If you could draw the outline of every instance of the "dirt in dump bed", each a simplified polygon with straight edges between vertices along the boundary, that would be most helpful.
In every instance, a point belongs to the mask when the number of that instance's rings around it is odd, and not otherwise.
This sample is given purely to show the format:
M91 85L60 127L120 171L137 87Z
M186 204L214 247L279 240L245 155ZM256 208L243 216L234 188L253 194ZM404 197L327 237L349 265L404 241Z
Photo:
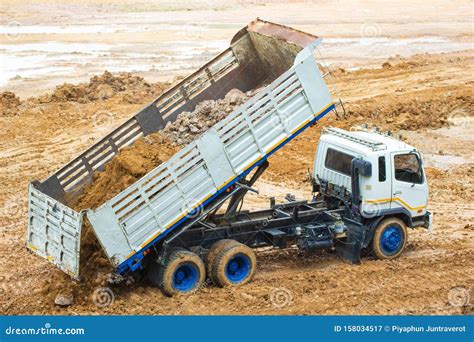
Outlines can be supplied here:
M95 173L92 183L85 187L84 191L75 207L76 210L87 208L95 208L102 204L142 177L149 171L163 163L179 150L179 146L175 144L160 133L155 133L136 141L132 146L122 149L106 166L104 171Z
M189 143L205 132L216 123L225 117L254 94L255 92L244 93L234 88L226 95L224 99L204 101L197 105L195 111L181 113L174 122L169 122L163 131L140 138L132 145L123 149L106 165L105 170L94 174L92 183L86 186L77 203L71 202L76 210L91 208L96 208L119 193L142 177L147 173L169 159L173 155L181 149L184 145Z
M139 139L132 145L121 150L106 166L104 171L95 173L91 184L87 185L78 200L73 206L75 210L98 207L138 180L150 171L165 162L186 144L192 141L230 113L254 94L255 92L244 93L234 88L226 95L224 99L204 101L199 104L193 112L182 112L173 123L170 122L162 132L155 133ZM100 284L105 281L112 268L106 256L100 247L88 221L84 224L81 242L81 275L90 284ZM72 201L68 204L72 205Z

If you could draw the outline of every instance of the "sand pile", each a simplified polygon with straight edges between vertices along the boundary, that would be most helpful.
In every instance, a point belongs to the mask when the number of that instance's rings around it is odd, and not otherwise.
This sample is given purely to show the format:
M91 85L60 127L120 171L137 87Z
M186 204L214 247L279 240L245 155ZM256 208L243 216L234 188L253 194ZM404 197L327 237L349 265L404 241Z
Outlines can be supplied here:
M19 97L17 97L15 93L8 91L0 93L0 116L11 116L18 115L18 107L20 106L21 102Z
M44 95L39 98L39 103L62 102L70 102L87 103L99 100L105 100L120 95L122 103L139 103L143 102L143 98L151 94L158 95L163 91L165 84L160 83L152 84L148 83L141 77L132 75L131 73L121 73L114 75L106 70L101 76L93 76L88 83L83 83L75 85L69 84L64 84L56 87L53 93Z

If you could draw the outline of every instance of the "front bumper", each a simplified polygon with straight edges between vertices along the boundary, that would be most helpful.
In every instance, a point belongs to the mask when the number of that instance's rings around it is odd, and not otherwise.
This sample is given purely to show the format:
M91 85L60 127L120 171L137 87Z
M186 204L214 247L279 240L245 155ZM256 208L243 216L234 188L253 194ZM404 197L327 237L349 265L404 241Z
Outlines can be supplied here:
M429 232L431 232L433 228L433 215L432 213L427 211L424 217L424 222L423 227L427 228Z

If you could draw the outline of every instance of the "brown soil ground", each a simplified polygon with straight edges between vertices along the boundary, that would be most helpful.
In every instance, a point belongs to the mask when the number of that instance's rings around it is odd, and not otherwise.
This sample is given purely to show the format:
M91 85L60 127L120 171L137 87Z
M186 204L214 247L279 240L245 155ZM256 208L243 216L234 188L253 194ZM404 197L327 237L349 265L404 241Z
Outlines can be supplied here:
M104 91L105 97L95 98L95 92L77 92L74 86L63 86L69 89L64 96L46 95L47 101L37 98L16 100L11 94L2 95L2 106L18 108L0 116L0 177L2 186L0 196L0 313L5 314L433 314L438 313L449 314L472 313L472 306L456 307L448 304L448 295L453 287L463 287L470 291L474 284L473 237L473 156L472 147L473 77L474 73L472 52L388 60L383 67L352 72L338 71L335 75L335 82L346 105L346 118L337 119L330 115L318 125L308 130L271 158L269 170L257 187L262 189L262 196L249 196L247 208L262 207L270 194L280 198L290 191L303 196L309 195L309 186L305 181L307 169L311 166L322 126L331 125L346 128L365 123L400 131L408 142L420 148L427 161L427 172L431 190L429 209L434 213L434 229L432 233L421 230L410 232L407 250L395 261L380 261L367 258L358 266L345 263L332 254L302 255L295 249L258 251L259 268L253 283L237 288L218 288L208 285L194 295L168 298L146 281L112 286L115 297L113 304L102 308L93 303L93 290L105 283L107 272L99 272L87 282L75 283L43 259L27 252L25 245L27 206L26 186L30 180L44 178L90 145L163 90L163 84L144 85L141 79L117 88L112 85ZM74 304L66 308L57 307L54 302L57 293L71 290L75 299ZM135 90L140 93L137 102L123 100ZM93 80L83 87L95 87ZM284 298L283 304L274 298ZM102 112L108 113L104 121Z

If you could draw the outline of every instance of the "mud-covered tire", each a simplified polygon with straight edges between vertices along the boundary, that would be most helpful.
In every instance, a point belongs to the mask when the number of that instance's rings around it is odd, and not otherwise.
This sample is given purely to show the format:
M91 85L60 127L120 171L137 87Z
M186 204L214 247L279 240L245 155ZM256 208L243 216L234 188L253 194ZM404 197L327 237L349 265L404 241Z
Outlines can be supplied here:
M407 243L408 237L406 224L401 220L397 218L389 218L380 222L375 229L374 236L372 242L372 249L375 256L379 259L393 259L398 257L403 251Z
M149 268L148 275L153 284L157 285L166 296L172 296L178 294L188 294L197 291L202 285L205 280L205 266L203 261L198 255L187 250L180 249L172 252L170 254L165 260L164 265L152 264Z
M240 243L232 244L223 249L216 255L211 267L211 271L209 275L212 281L215 285L220 287L242 285L251 281L256 271L257 263L256 257L254 251L247 246Z
M205 258L206 270L209 278L212 271L212 266L216 257L222 250L231 246L239 244L239 242L235 240L229 239L223 239L214 243L206 254Z

